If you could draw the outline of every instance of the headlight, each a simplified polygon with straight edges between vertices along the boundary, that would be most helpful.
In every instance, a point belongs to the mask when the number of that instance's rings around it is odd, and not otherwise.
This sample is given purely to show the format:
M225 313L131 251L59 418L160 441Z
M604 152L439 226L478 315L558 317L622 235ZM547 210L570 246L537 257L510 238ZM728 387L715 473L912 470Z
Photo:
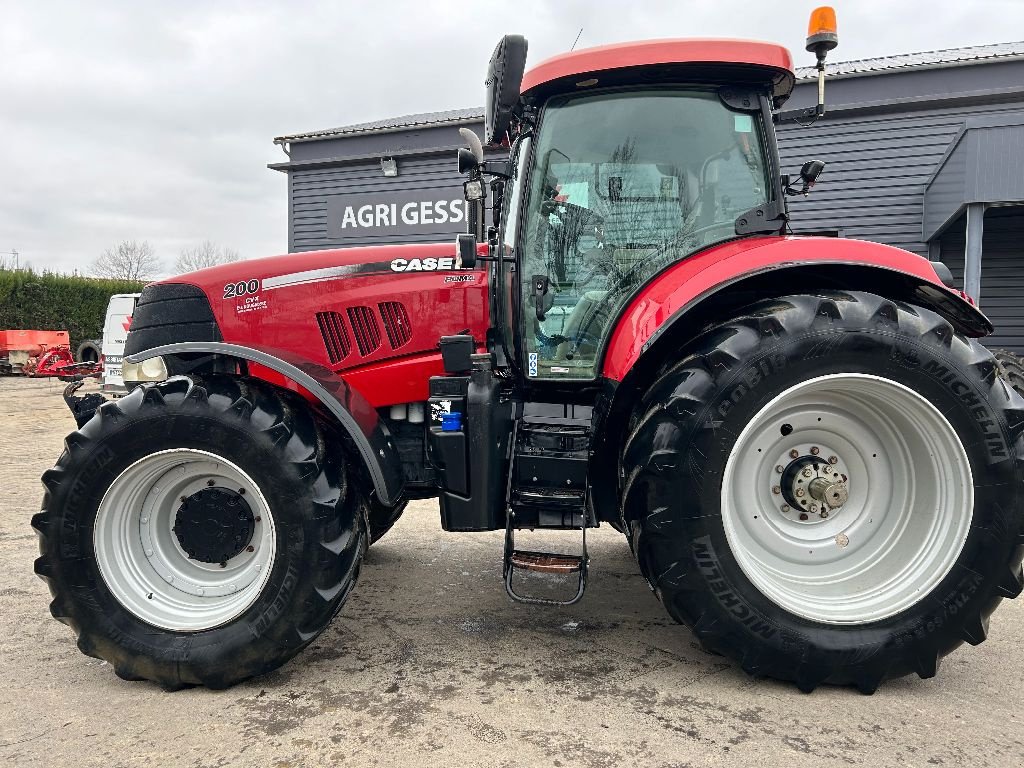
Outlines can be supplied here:
M158 356L143 361L139 363L123 362L122 367L122 378L125 383L136 382L145 382L164 381L169 377L163 358Z

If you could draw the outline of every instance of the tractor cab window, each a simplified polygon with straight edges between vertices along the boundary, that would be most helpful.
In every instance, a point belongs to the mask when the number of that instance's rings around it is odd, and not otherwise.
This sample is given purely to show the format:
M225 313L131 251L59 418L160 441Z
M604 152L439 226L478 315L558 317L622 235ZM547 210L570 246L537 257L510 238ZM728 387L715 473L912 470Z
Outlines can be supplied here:
M711 244L735 237L736 216L766 201L770 193L760 116L728 109L714 91L691 89L658 89L554 98L545 108L533 156L528 201L521 222L521 277L523 329L528 376L540 378L594 378L598 355L616 316L638 287L667 266Z

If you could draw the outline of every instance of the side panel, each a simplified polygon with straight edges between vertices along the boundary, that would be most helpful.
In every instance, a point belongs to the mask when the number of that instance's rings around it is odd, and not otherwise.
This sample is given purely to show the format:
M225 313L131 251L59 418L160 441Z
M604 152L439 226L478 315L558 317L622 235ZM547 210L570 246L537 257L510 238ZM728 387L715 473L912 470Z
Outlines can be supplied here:
M620 382L665 324L701 297L744 276L775 268L812 263L856 264L900 272L931 284L944 293L948 293L927 260L897 248L863 241L823 238L763 237L731 242L695 255L666 270L641 291L620 318L605 353L602 370L603 376Z

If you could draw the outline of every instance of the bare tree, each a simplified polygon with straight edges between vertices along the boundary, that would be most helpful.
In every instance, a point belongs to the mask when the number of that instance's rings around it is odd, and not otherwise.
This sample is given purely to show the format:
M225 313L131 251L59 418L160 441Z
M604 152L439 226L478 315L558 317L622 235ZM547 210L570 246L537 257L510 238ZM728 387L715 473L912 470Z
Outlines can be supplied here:
M139 281L150 279L160 270L161 264L151 244L146 241L126 240L114 247L106 250L92 262L90 272L96 276L106 278Z
M197 246L193 246L183 249L175 261L175 270L179 273L185 273L225 263L236 262L241 258L238 251L234 249L220 246L208 240Z

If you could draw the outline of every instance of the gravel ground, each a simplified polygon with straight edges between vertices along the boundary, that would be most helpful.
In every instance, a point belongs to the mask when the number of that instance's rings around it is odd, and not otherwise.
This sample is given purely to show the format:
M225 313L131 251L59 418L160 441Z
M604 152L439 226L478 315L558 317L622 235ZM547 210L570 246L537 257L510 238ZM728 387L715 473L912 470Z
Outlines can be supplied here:
M317 766L685 766L971 765L1016 766L1024 765L1024 718L1018 706L1024 668L1019 639L1024 631L1024 600L1004 604L993 617L989 641L977 648L964 647L946 659L936 680L904 679L888 683L874 697L828 687L806 696L787 685L749 679L731 664L699 651L689 631L672 623L638 574L622 536L605 527L592 536L592 582L582 604L563 610L516 605L505 597L500 581L501 534L443 534L434 502L415 502L395 530L369 552L359 586L333 625L308 650L282 669L224 692L189 690L168 694L151 684L119 681L106 664L79 654L69 629L49 618L47 588L31 573L38 546L28 523L41 498L40 474L52 464L74 422L62 403L59 382L0 378L0 484L5 496L0 513L0 622L0 759L16 766Z

